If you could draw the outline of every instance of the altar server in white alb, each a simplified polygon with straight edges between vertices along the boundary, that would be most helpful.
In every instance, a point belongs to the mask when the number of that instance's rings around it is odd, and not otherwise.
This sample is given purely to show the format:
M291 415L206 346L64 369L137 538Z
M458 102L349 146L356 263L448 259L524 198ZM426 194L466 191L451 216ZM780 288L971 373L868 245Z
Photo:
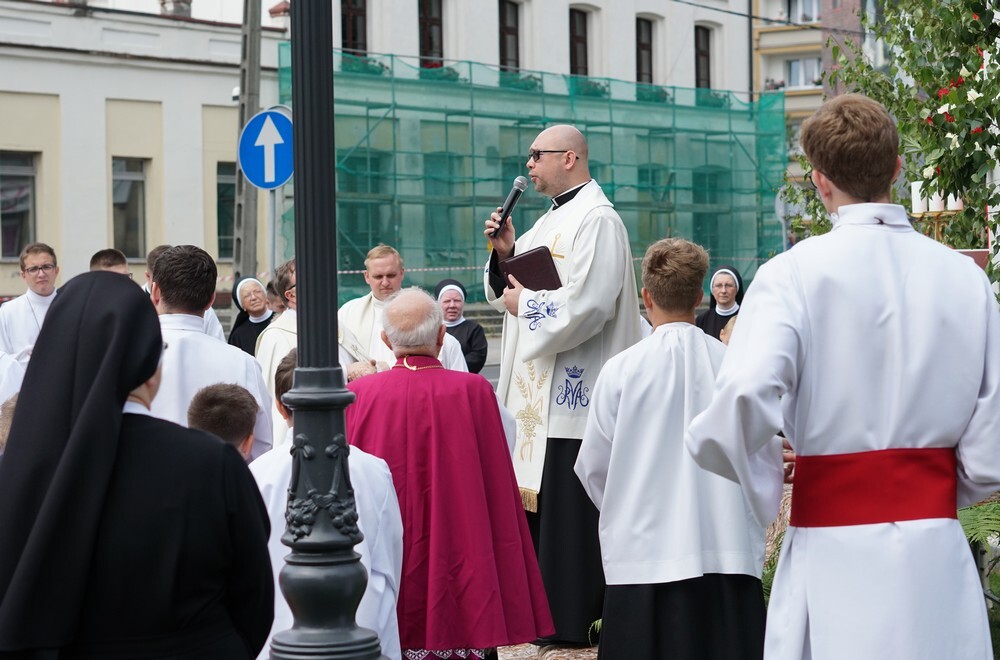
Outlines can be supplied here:
M151 291L151 300L158 313L164 344L161 381L158 393L150 409L153 416L187 426L190 402L203 387L218 383L231 383L245 388L252 394L258 405L251 458L257 458L272 447L271 398L267 391L260 368L254 358L238 348L217 340L204 333L202 314L214 301L217 278L217 267L211 255L196 246L182 245L166 249L155 261Z
M205 334L216 339L226 342L225 334L217 315L213 307L208 307L202 316L203 323L202 328ZM147 293L151 293L151 288L155 262L161 254L172 246L167 244L163 244L155 247L148 252L146 260L145 283L142 288Z
M390 246L379 244L366 254L364 278L370 289L370 293L347 302L338 310L338 338L341 362L350 361L344 366L346 378L350 380L379 371L384 371L397 362L394 353L381 339L383 312L387 299L401 289L405 271L402 258L398 251ZM447 335L439 355L443 368L465 372L469 371L461 346L457 339Z
M499 226L499 211L485 221L485 231L493 248L484 279L487 302L504 315L498 395L517 420L515 471L536 549L556 629L552 644L588 644L590 624L600 617L604 587L597 528L598 514L573 472L587 418L593 386L607 359L640 340L640 319L630 245L626 229L602 189L589 175L587 141L575 127L559 124L542 131L531 144L526 167L537 191L552 199L552 207L515 241L514 220L505 223L496 237L491 235ZM499 265L500 260L542 246L549 249L562 285L556 290L529 290L515 280L504 282Z
M56 282L59 272L56 256L53 248L44 243L31 243L24 247L19 258L20 276L28 288L24 294L0 306L0 352L5 353L21 364L22 370L27 366L33 348L50 305L56 296Z
M397 600L401 579L403 548L403 524L391 473L385 461L352 446L349 455L350 478L356 501L359 527L364 537L355 547L368 576L364 592L356 613L357 624L378 633L382 653L391 660L402 660L397 613ZM292 440L289 436L281 444L251 463L250 467L268 511L271 527L268 548L272 564L275 589L274 620L266 643L258 658L264 660L270 657L270 641L276 633L290 629L294 622L292 613L279 587L280 574L290 549L280 541L285 534L289 492L293 471L293 458L289 450ZM293 375L297 360L297 349L293 348L279 363L275 371L275 403L288 428L287 435L293 435L293 412L282 404L281 397L292 388Z
M989 660L993 657L982 588L955 510L1000 489L1000 315L988 278L972 260L914 231L903 208L891 203L891 187L900 169L897 130L885 107L863 96L845 95L830 100L802 124L801 143L813 167L812 180L834 223L831 233L807 239L762 266L750 286L717 381L713 403L691 424L687 443L699 465L740 482L764 524L777 510L781 481L772 436L782 428L796 453L791 515L769 604L765 648L767 660L878 658L914 660Z
M760 577L764 558L764 531L749 511L738 483L697 467L684 445L684 436L690 422L710 404L716 375L726 350L722 343L695 326L695 310L703 298L702 285L710 261L704 248L682 239L670 238L655 242L647 251L642 267L642 297L654 330L651 336L608 360L594 387L586 430L574 470L600 513L600 540L607 587L600 638L600 660L650 660L670 658L698 658L702 660L760 660L763 655L765 608Z

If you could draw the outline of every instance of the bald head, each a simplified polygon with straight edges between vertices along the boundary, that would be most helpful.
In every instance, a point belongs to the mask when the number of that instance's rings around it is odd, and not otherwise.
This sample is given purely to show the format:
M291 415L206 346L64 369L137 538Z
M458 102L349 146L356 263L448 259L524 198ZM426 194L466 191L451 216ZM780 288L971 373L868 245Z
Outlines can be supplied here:
M543 130L539 135L537 139L544 139L553 143L561 145L559 148L573 151L579 160L586 164L588 157L588 147L586 139L580 131L575 126L563 124L565 125L556 125Z
M411 287L400 291L388 299L383 313L383 340L393 351L397 358L409 355L424 355L434 357L438 356L443 340L444 328L441 307L431 296L419 288Z
M571 125L555 125L540 132L529 148L531 152L539 152L539 159L529 158L526 164L537 191L549 197L554 197L570 189L585 183L591 179L588 162L589 152L586 139L580 131Z

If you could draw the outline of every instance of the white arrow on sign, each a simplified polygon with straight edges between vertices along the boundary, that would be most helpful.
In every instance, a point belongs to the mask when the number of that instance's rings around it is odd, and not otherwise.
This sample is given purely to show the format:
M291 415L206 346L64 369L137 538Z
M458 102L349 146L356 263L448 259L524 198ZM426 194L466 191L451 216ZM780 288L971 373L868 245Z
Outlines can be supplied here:
M264 178L265 182L270 183L274 182L276 178L275 173L275 146L281 144L285 143L272 120L268 115L253 146L264 147Z

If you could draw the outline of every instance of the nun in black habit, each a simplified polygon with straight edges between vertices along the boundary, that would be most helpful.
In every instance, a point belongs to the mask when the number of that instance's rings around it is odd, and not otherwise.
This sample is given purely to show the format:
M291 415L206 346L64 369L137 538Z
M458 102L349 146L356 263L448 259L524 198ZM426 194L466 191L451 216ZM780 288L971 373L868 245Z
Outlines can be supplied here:
M262 648L272 621L274 593L267 543L270 523L254 481L237 450L212 435L148 416L148 406L159 384L159 363L164 350L158 320L147 295L126 278L105 271L79 275L61 289L46 318L27 369L0 474L0 658L82 658L106 660L148 658L235 660L254 658Z
M239 310L228 339L228 343L239 348L252 356L255 355L257 339L266 327L270 324L274 317L273 313L268 304L266 289L263 283L254 278L247 277L240 280L233 288L232 295L234 303Z
M744 287L742 278L738 270L731 266L723 266L718 268L713 272L710 282L710 302L709 309L699 314L696 320L696 325L709 335L719 340L722 330L731 318L737 314L744 295ZM717 295L722 299L717 301ZM734 284L735 290L730 286Z
M460 343L470 373L479 373L484 367L488 352L488 342L483 327L477 322L465 318L463 313L466 296L466 288L456 279L444 279L435 286L435 298L442 307L446 331Z

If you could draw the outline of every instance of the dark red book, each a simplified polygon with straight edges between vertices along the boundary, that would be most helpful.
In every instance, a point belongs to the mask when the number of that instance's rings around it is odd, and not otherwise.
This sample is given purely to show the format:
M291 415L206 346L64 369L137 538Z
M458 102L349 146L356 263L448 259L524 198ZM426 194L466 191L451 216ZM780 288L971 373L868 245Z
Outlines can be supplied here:
M559 289L562 285L559 275L548 247L540 246L509 258L500 262L500 267L509 288L510 286L507 276L512 275L526 288L534 291Z

